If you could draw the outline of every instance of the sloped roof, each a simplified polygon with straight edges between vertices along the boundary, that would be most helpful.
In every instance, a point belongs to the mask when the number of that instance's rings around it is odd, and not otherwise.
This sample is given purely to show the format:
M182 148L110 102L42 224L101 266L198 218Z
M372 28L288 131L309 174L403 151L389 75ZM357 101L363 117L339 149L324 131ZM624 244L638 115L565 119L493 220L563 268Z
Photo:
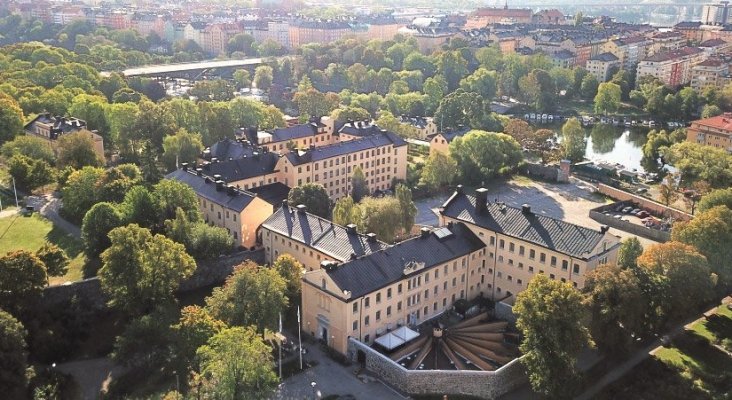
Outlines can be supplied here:
M238 159L247 156L252 156L255 150L252 147L231 139L225 138L215 143L209 147L207 156L210 158L216 158L220 160Z
M395 147L406 146L407 142L397 135L387 131L357 139L342 142L303 151L294 151L290 152L285 155L293 165L299 165L314 161L324 160L333 157L345 155L364 150L386 146L391 144Z
M532 212L526 213L521 209L498 203L487 203L486 210L480 213L476 210L476 197L462 193L456 192L443 206L442 215L472 224L519 239L578 258L587 258L596 247L610 233L605 233Z
M277 163L280 157L278 153L269 152L261 153L256 153L250 156L245 155L241 158L230 160L222 160L217 162L204 165L203 169L205 174L210 176L217 175L221 175L222 180L226 182L233 182L267 174L274 172Z
M339 133L343 133L354 136L363 137L378 134L384 133L387 131L381 129L372 121L348 121L341 126L338 130Z
M250 192L239 190L235 190L231 192L225 189L217 192L216 185L211 179L198 175L191 171L187 171L179 169L166 175L166 179L176 180L184 183L190 186L196 194L214 203L237 212L241 212L253 201L256 196Z
M300 211L295 207L287 205L281 205L268 219L263 222L262 227L287 237L305 245L309 246L340 261L350 260L353 254L357 257L363 256L385 248L386 244L377 240L371 240L366 236L350 230L346 227L335 224L328 220L307 212Z
M310 136L314 136L317 132L318 124L314 122L310 122L310 123L294 125L289 127L281 128L276 128L271 131L274 143L275 142L287 141Z
M618 57L614 55L615 54L609 52L605 52L597 55L591 58L590 60L595 61L610 62L619 61Z
M423 263L424 267L413 273L417 274L422 273L431 268L471 253L485 247L484 243L471 231L464 224L456 223L436 230L424 235L404 241L364 257L346 262L326 272L341 290L351 291L351 298L357 298L402 279L405 275L405 267L411 263L419 265Z
M649 57L644 58L643 61L658 62L668 61L673 59L682 58L691 55L698 54L704 51L696 47L685 47L680 49L664 52L660 52L653 55Z

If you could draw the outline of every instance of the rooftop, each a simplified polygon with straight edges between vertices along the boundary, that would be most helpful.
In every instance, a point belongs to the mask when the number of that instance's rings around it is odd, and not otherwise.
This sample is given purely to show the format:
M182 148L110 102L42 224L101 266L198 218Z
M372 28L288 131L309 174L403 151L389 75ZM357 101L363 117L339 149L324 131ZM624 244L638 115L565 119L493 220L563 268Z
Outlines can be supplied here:
M50 125L51 134L66 134L76 132L83 129L86 129L87 125L85 121L72 117L54 116L49 113L41 113L29 123L25 125L24 129L28 131L34 131L33 126L36 124Z
M298 209L283 203L267 220L263 222L262 227L290 238L330 256L339 261L346 261L354 257L360 257L388 247L385 243L370 238L366 235L357 233L355 227L351 228L335 224L328 220Z
M342 125L338 131L339 133L343 133L354 136L363 137L384 133L387 131L380 128L372 121L348 121Z
M441 214L445 216L476 225L499 233L535 244L577 258L587 259L602 240L606 238L618 239L608 233L576 225L557 219L532 212L528 206L526 210L508 206L502 203L484 201L484 210L479 211L480 206L475 206L480 203L475 196L465 194L460 187L442 206ZM483 193L487 196L487 191L482 189Z
M407 142L403 139L395 134L387 131L357 139L342 142L320 147L290 152L285 155L293 165L298 165L321 160L365 150L391 145L395 147L406 146Z
M268 152L261 152L254 151L249 155L245 154L240 158L229 160L217 160L209 163L205 163L202 168L204 173L209 176L218 175L226 182L234 182L275 172L275 168L280 157L278 153Z
M609 52L604 52L606 53L602 53L595 56L590 59L591 61L612 62L620 60L614 54Z
M197 175L194 171L179 169L166 175L166 179L176 180L184 183L190 186L196 194L208 200L225 208L240 212L246 208L257 195L250 192L241 190L231 187L220 186L210 178Z
M356 298L400 280L409 275L418 271L422 272L430 268L469 254L485 247L484 243L464 225L458 223L426 232L418 237L410 239L363 257L346 262L327 272L330 278L335 282L339 289L351 292L351 298Z
M728 132L732 135L732 113L724 113L724 114L717 116L709 118L692 121L692 125L700 125L704 127L717 129L719 130Z
M680 59L685 57L698 54L704 51L696 47L684 47L677 50L662 52L657 53L649 57L644 58L643 61L650 62L663 62L672 60L676 59Z

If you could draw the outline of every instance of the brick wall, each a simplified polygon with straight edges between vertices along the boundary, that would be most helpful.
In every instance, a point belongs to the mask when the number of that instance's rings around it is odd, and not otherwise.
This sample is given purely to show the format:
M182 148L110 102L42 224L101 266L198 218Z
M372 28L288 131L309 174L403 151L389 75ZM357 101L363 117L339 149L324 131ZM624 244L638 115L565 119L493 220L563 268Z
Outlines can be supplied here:
M668 207L656 201L621 190L599 182L597 185L599 192L607 196L620 201L632 201L636 204L640 205L640 207L655 215L675 218L676 220L687 221L694 217L690 214L674 208Z
M359 350L365 353L365 368L374 373L389 384L404 392L415 395L421 394L444 395L464 395L475 396L485 399L494 399L517 388L527 382L525 370L518 358L495 371L468 371L434 370L430 371L418 370L407 370L397 363L353 338L349 338L349 345L348 356L353 362L357 362L357 355Z

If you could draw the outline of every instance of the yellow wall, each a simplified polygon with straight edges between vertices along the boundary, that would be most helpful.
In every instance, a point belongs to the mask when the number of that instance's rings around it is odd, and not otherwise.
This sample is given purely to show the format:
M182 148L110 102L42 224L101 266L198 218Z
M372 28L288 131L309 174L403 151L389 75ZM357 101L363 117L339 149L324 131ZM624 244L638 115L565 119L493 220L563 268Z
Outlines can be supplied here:
M234 239L236 244L240 246L249 248L256 246L256 229L271 215L273 210L272 205L256 196L245 209L241 213L212 202L198 195L199 201L199 208L201 209L205 222L220 227L227 229Z
M320 265L322 261L337 261L335 257L326 254L311 247L305 245L288 237L269 230L269 229L262 227L262 244L265 250L265 263L271 263L283 254L289 254L296 258L305 267L306 271L312 271L320 269Z

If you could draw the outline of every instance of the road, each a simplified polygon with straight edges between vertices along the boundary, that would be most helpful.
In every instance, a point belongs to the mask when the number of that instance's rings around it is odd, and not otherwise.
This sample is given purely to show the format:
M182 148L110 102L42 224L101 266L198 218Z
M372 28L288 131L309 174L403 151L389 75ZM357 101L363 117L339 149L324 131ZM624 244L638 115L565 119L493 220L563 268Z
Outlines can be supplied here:
M30 196L26 197L25 201L28 206L33 206L40 214L65 231L76 238L81 240L81 231L79 227L66 220L60 216L59 212L62 207L62 200L52 195L45 195L43 196Z

